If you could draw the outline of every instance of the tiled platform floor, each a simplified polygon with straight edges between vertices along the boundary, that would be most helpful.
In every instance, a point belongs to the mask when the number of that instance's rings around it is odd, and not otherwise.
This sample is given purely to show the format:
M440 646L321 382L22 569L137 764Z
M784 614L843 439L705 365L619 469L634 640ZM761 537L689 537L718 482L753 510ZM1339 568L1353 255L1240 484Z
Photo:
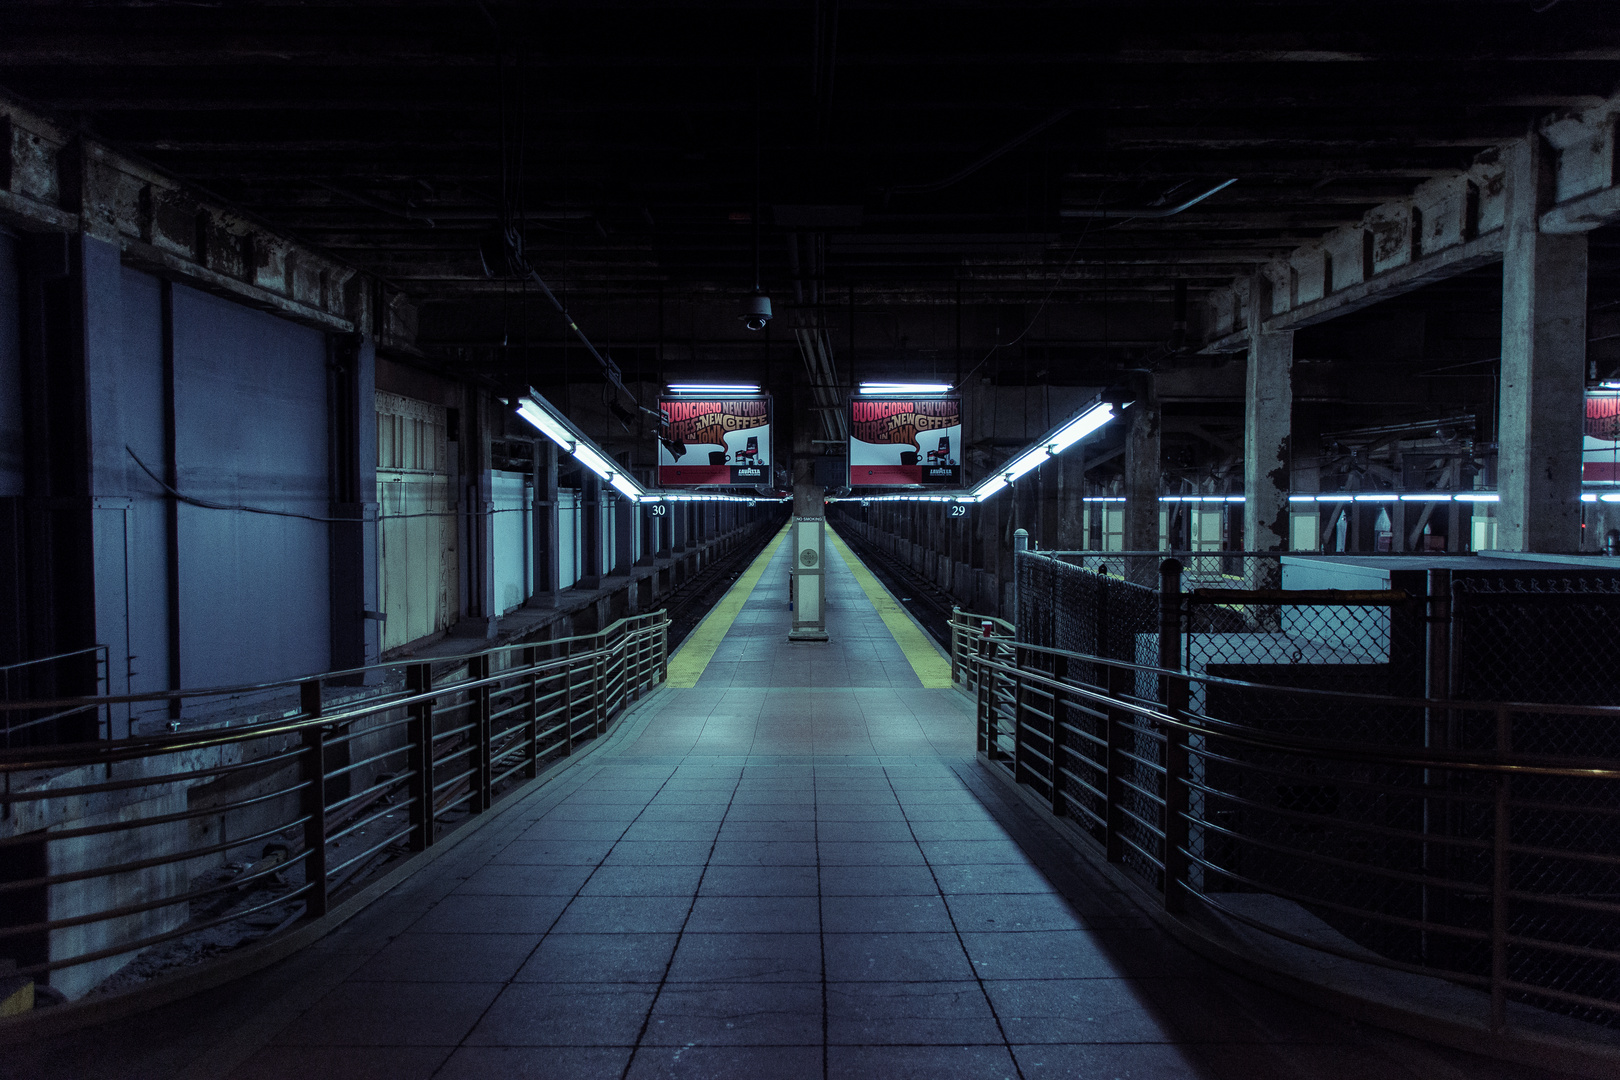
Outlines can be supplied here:
M355 1078L886 1078L1476 1078L1527 1074L1356 1026L1222 972L1172 944L972 761L971 707L952 691L925 691L844 565L833 556L829 646L787 645L785 554L778 556L696 689L660 692L596 752L332 936L280 966L210 995L13 1059L49 1075Z

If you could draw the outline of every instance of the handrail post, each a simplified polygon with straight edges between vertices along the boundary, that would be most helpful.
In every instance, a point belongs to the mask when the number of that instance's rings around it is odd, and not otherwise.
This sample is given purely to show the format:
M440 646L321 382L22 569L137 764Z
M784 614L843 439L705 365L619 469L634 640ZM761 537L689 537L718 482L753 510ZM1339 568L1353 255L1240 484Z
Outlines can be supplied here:
M570 644L564 648L564 664L561 670L563 684L562 703L563 701L562 716L564 728L564 754L572 755L574 748L574 703L573 690L575 666L572 657L573 650Z
M1051 786L1051 811L1054 816L1066 816L1067 808L1063 793L1062 759L1067 745L1063 731L1063 718L1066 706L1061 690L1054 690L1052 695L1051 750L1050 782ZM1066 683L1068 677L1069 659L1066 655L1058 654L1054 656L1053 679L1059 683Z
M987 623L979 639L978 657L980 661L976 670L976 684L979 718L979 748L989 759L994 760L995 747L992 735L993 701L991 694L991 674L986 664L991 656L991 642Z
M1123 833L1125 792L1123 754L1123 742L1127 713L1124 708L1111 704L1105 711L1105 790L1106 796L1104 836L1105 858L1110 862L1122 862L1124 855ZM1119 701L1134 679L1134 671L1110 664L1105 669L1106 689L1112 702Z
M1188 787L1190 760L1187 731L1177 725L1166 725L1164 801L1164 883L1163 902L1165 910L1178 913L1184 909L1183 886L1187 879L1190 832L1187 816L1190 801ZM1182 671L1181 579L1182 564L1173 558L1161 563L1159 666L1166 671ZM1165 712L1178 720L1185 718L1188 704L1187 679L1166 675L1162 678L1161 695Z
M472 735L474 772L471 778L469 808L471 813L482 813L491 806L492 753L491 740L491 692L488 684L473 689L474 728ZM469 673L475 680L487 679L491 672L491 653L485 652L469 660Z
M1506 1028L1507 939L1510 927L1508 910L1510 882L1510 774L1503 770L1496 775L1494 797L1492 904L1490 997L1490 1030L1501 1034ZM1496 710L1496 755L1498 766L1506 766L1511 752L1511 712L1505 707Z
M1022 673L1025 659L1016 643L1012 647L1012 666L1015 670L1012 703L1013 767L1013 777L1015 784L1024 784L1025 758L1024 714L1027 689Z
M532 646L523 650L523 662L528 671L525 708L526 738L528 745L526 778L531 780L536 778L538 774L539 739L538 708L538 678L534 669L538 661L538 650Z
M960 622L961 608L953 604L949 623L951 635L950 646L950 653L952 680L953 684L961 682L960 673L962 662L961 651L961 626Z
M420 852L434 843L434 806L433 700L429 699L409 706L408 737L408 766L410 771L409 808L411 831L410 847ZM432 669L430 663L414 663L406 667L406 689L411 694L425 693L432 690Z
M326 830L326 785L325 740L327 728L323 725L314 725L303 730L305 790L303 796L306 893L306 916L312 918L324 916L328 909L328 896Z
M604 696L607 677L605 655L599 648L596 652L593 668L593 689L592 693L593 715L592 738L598 738L603 734L606 711Z

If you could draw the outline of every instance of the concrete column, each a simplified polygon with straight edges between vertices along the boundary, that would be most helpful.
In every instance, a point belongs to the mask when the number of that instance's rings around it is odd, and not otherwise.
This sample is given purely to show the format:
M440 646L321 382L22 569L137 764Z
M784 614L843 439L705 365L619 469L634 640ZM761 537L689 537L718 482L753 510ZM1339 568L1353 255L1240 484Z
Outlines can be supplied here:
M624 575L630 574L634 560L633 529L637 528L635 512L635 504L622 496L614 496L613 509L615 516L613 574Z
M1539 215L1552 200L1551 151L1534 136L1513 145L1506 155L1506 231L1503 270L1498 487L1498 545L1505 550L1533 552L1570 552L1580 547L1580 491L1586 347L1587 234L1549 235L1539 232Z
M560 516L558 512L558 447L548 439L540 438L535 440L533 448L533 462L535 481L534 523L532 531L535 586L530 604L556 606L560 580Z
M602 498L600 478L590 470L581 469L581 511L583 518L581 541L584 549L580 561L582 573L577 585L582 588L599 588L604 570L602 555L603 543L601 513Z
M1290 485L1290 439L1291 433L1293 332L1265 332L1253 328L1247 361L1244 442L1244 549L1251 551L1287 550L1289 531L1287 495Z
M1123 544L1126 551L1157 551L1159 547L1159 492L1161 472L1161 412L1149 378L1147 386L1138 389L1137 398L1127 411L1128 427L1124 470L1125 496L1123 523Z

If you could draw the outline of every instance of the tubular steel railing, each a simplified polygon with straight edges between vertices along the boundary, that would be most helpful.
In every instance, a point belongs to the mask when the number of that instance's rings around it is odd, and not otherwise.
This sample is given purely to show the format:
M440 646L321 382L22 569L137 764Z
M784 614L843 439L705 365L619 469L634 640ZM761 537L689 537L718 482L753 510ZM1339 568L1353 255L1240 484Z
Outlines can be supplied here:
M280 684L97 700L96 704L295 690L301 706L283 719L95 743L0 751L0 867L0 957L13 960L19 973L65 985L70 998L95 987L136 953L221 926L271 924L278 930L323 913L383 866L428 848L452 828L592 738L602 736L621 709L665 679L668 657L665 611L623 619L596 634L490 649L469 655L375 666ZM84 702L50 701L26 707L72 708Z
M1620 707L1408 698L1242 681L1185 669L1182 628L1190 610L1175 581L1165 583L1151 652L1157 665L1019 642L980 615L955 613L952 656L957 682L977 697L980 752L1150 890L1175 917L1210 918L1351 961L1445 981L1437 996L1494 1032L1532 1031L1612 1046L1620 1018L1620 758L1545 754L1548 733L1620 731ZM1267 590L1202 598L1227 604L1391 606L1406 599L1392 592L1331 596ZM1475 733L1442 743L1430 737L1439 717L1446 730ZM1375 727L1338 725L1335 717L1377 718ZM1442 983L1423 982L1431 1002Z
M66 741L65 736L113 737L106 705L99 701L62 706L26 707L31 700L102 696L108 688L109 674L108 646L96 645L47 657L0 666L0 703L12 703L16 706L0 713L0 729L6 747Z

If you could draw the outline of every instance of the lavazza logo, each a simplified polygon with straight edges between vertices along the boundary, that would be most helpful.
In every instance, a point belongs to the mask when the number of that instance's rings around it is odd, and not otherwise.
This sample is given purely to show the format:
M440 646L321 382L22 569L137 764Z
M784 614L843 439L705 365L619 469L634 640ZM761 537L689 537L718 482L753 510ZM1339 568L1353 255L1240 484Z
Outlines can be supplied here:
M952 475L953 471L950 467L934 467L927 470L928 475L940 477L948 477Z
M738 477L759 477L763 476L763 470L756 467L744 467L736 469Z

